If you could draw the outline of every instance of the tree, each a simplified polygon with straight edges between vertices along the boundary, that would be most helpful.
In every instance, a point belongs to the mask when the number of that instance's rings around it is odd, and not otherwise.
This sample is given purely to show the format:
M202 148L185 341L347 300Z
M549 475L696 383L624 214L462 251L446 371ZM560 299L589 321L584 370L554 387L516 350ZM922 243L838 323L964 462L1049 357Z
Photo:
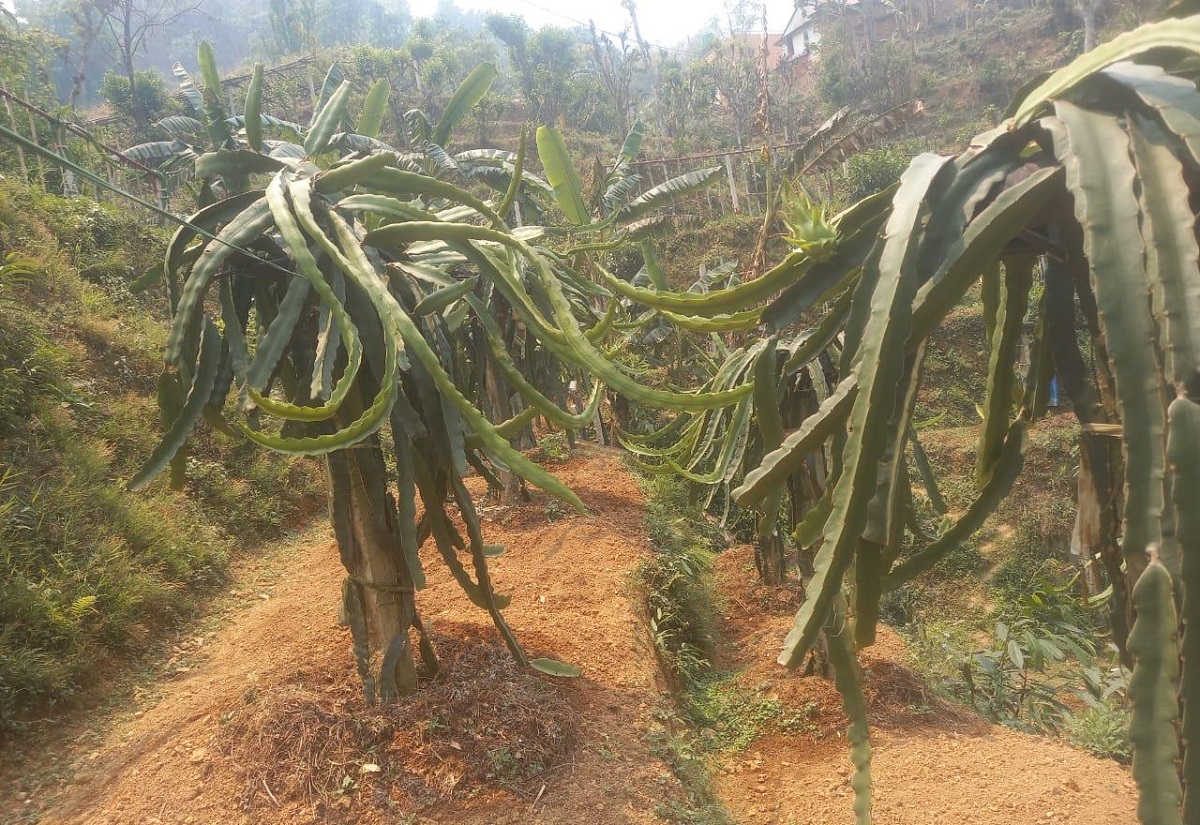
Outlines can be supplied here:
M506 47L510 61L519 74L522 93L530 110L530 116L538 123L554 124L567 109L574 95L572 80L578 66L577 41L571 33L561 28L546 26L532 33L522 17L491 13L486 16L487 27Z
M867 101L877 110L890 108L912 98L914 83L914 64L912 51L893 39L869 48L856 48L853 41L854 22L842 16L822 38L817 87L822 98L835 107L854 106Z
M612 101L619 129L622 134L628 131L633 109L632 85L634 74L642 60L642 52L634 51L629 48L624 31L619 37L620 49L615 45L607 34L598 34L594 22L590 26L593 59L597 75Z
M68 10L72 21L73 35L72 41L77 47L77 54L72 55L69 48L63 60L71 64L71 90L68 97L68 107L74 108L83 93L87 79L87 69L92 49L102 33L103 24L97 13L97 8L94 4L85 2L69 5Z
M729 120L738 147L743 146L748 135L744 132L745 127L752 123L758 104L757 98L760 82L758 67L758 56L743 36L731 35L723 41L716 41L710 50L704 55L705 69L719 94L719 105L729 112Z
M136 89L137 101L131 100L132 92L127 78L110 70L101 78L100 93L118 112L132 112L136 108L148 120L160 117L164 114L171 102L165 83L157 73L151 70L139 70L135 72L137 83Z
M700 61L692 61L685 64L674 57L659 63L655 99L660 121L667 135L674 138L693 136L712 126L711 109L717 93L717 87L711 75Z
M1083 23L1084 36L1083 51L1088 52L1095 48L1097 35L1096 31L1097 25L1096 21L1097 15L1103 4L1103 0L1075 0L1075 7Z
M42 30L23 27L15 16L5 10L6 14L0 15L0 84L10 89L25 91L30 98L39 102L54 99L54 91L50 78L51 65L56 55L61 55L66 45L64 41Z
M288 55L304 50L313 50L317 44L318 15L315 0L269 0L268 8L269 19L276 52L281 55Z
M167 31L186 18L197 13L201 5L200 0L96 0L94 4L99 16L99 25L109 36L130 89L130 114L133 121L135 134L140 137L146 134L147 114L143 109L138 89L138 81L135 65L136 58L146 50L151 39Z

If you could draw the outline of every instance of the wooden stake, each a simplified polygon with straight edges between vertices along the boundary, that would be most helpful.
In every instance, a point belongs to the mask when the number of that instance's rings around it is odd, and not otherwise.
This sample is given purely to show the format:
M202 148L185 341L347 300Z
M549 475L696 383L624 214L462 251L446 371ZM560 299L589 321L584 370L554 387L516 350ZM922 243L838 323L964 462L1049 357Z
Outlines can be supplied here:
M732 159L730 155L726 154L724 158L732 204L733 212L736 213L740 212L740 204L733 170Z
M23 150L21 146L17 144L16 148L20 166L24 182L28 185L29 181L28 170ZM10 102L5 97L4 101L10 125L14 131L19 131L15 120Z
M45 169L41 154L37 158L39 178L38 183L41 190L45 193ZM32 112L27 110L28 121L32 139L34 143L39 143L35 120ZM28 99L29 95L27 91L25 97Z

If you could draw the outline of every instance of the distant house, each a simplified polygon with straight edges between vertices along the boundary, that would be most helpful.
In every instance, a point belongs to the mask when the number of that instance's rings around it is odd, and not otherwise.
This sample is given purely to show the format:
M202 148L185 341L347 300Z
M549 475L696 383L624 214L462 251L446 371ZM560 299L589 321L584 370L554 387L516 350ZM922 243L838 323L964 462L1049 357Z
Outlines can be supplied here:
M785 27L779 43L785 61L811 57L813 50L821 40L820 26L827 13L835 8L839 10L858 5L859 0L839 0L835 3L828 0L799 0L791 17Z
M786 26L779 42L786 59L795 59L809 56L811 47L819 43L820 35L815 19L816 5L802 4L797 5Z

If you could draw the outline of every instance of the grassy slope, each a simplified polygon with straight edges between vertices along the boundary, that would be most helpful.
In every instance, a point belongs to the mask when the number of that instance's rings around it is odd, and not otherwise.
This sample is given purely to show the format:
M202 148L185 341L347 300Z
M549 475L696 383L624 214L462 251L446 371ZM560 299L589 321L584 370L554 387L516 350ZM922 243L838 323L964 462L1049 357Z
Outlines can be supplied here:
M296 527L320 505L320 477L314 464L259 453L246 444L204 432L195 443L185 491L175 494L160 480L144 495L125 492L124 483L153 449L162 433L154 397L165 334L165 306L161 297L134 297L126 285L162 251L162 233L87 200L65 201L6 184L0 186L0 254L28 260L34 274L0 277L0 737L34 715L44 719L61 706L79 703L120 662L138 655L195 608L197 597L224 581L230 554Z

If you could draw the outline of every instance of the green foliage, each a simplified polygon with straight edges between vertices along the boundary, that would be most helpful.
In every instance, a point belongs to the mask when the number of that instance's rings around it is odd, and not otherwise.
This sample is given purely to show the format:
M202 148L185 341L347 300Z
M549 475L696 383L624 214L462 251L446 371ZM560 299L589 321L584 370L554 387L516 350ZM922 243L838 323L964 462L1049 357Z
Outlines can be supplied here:
M544 459L550 462L558 462L565 461L570 455L570 447L565 434L561 432L550 432L542 435L537 439L537 446Z
M573 34L566 30L551 26L546 26L532 32L520 16L489 13L486 18L487 27L505 46L511 64L519 74L521 90L531 119L538 123L554 125L573 102L579 92L572 80L579 61L579 43Z
M763 697L741 686L733 674L710 674L694 680L682 693L683 711L698 729L699 740L709 750L742 753L764 729L778 722L783 711L779 701Z
M413 21L406 1L382 3L375 0L352 0L348 2L331 2L327 0L270 0L267 17L274 42L272 51L280 57L319 47L351 44L390 45L404 39Z
M1098 757L1111 759L1128 764L1132 755L1128 732L1129 722L1129 711L1125 704L1113 697L1072 713L1065 723L1064 730L1072 744Z
M0 735L25 726L30 718L55 718L61 707L90 703L92 689L120 663L143 656L192 612L198 597L225 581L228 558L235 547L278 538L280 529L292 529L311 515L320 480L304 466L232 447L225 437L214 438L206 465L182 496L164 490L143 498L127 494L120 481L156 439L152 393L156 370L154 352L162 343L164 303L158 296L131 297L126 284L90 283L78 273L96 271L99 263L125 273L162 250L163 238L134 216L120 214L85 201L37 195L14 184L0 185L0 251L9 250L0 278Z
M715 536L711 527L693 503L689 502L686 485L665 476L656 476L647 481L647 532L655 552L641 567L639 576L646 591L650 626L655 647L667 671L683 686L693 684L709 669L716 639L714 596L711 575L711 561Z
M916 617L905 629L914 663L936 691L965 704L990 721L1020 730L1047 735L1063 735L1083 748L1118 760L1129 757L1123 722L1129 716L1124 694L1127 675L1118 665L1106 675L1098 649L1104 640L1094 630L1067 622L1015 616L993 622L985 628L976 626L973 620L936 618L937 604L926 599L914 612Z
M710 73L696 63L684 63L678 59L669 57L659 64L656 97L662 115L667 136L672 138L699 137L697 133L704 129L713 129L712 119L705 116L716 96L717 86ZM703 141L707 145L711 145L716 141Z
M66 41L44 30L36 28L32 29L0 22L0 85L8 89L22 89L36 103L48 103L54 99L54 90L49 76L55 56L65 47Z
M1006 612L1040 620L1045 619L1069 621L1073 623L1090 623L1090 619L1085 617L1075 594L1078 589L1076 569L1059 554L1048 550L1041 534L1036 529L1042 522L1042 513L1035 513L1019 522L1012 539L1005 544L1003 560L992 571L988 582L989 590L998 600Z
M917 77L912 53L901 40L884 40L856 55L855 48L848 41L849 34L846 26L836 26L833 30L823 33L817 87L822 98L834 108L869 101L874 109L881 111L897 105L915 96Z
M1087 637L1079 628L1061 623L1040 623L1028 618L1018 618L1010 624L997 622L988 648L974 654L961 665L961 691L968 704L991 721L1035 732L1056 731L1070 714L1062 695L1070 681L1049 675L1071 657L1079 657L1077 661L1088 662L1095 653Z
M976 76L976 82L982 97L1001 103L1009 98L1019 83L1028 75L1026 53L1021 51L1012 56L992 54L985 58L978 68Z
M63 405L60 387L70 387L64 374L35 366L47 362L47 343L27 334L24 343L36 345L32 352L9 352L26 363L20 393L10 394L13 371L0 372L11 413L0 454L4 482L0 486L0 571L0 729L15 727L29 710L68 701L103 674L98 668L109 656L139 654L156 631L173 625L190 610L193 591L207 589L223 581L229 544L202 520L164 517L179 506L165 500L135 501L109 476L109 453L103 442L83 437L73 417L87 419L106 414L102 406L78 396ZM13 344L12 321L0 325L0 335Z
M896 147L885 147L857 153L848 159L844 172L849 202L855 202L888 188L896 183L909 163L909 154Z
M143 116L148 120L157 120L172 112L176 106L169 93L165 82L158 72L151 70L138 70L135 74L137 101ZM129 78L110 69L101 79L99 92L123 118L131 118L133 100L131 95Z
M268 17L275 47L280 55L287 55L315 45L317 38L317 13L315 0L269 0L268 9Z
M654 729L648 736L652 753L666 763L679 780L686 795L684 802L673 802L656 806L655 813L662 820L680 825L733 825L734 820L714 792L706 749L685 730L675 730L684 726L667 714L663 720L669 727Z
M100 287L111 300L120 304L154 305L153 298L135 298L130 285L159 256L163 241L162 231L143 222L130 219L116 208L83 198L63 198L48 194L36 196L31 205L71 264L84 279Z

